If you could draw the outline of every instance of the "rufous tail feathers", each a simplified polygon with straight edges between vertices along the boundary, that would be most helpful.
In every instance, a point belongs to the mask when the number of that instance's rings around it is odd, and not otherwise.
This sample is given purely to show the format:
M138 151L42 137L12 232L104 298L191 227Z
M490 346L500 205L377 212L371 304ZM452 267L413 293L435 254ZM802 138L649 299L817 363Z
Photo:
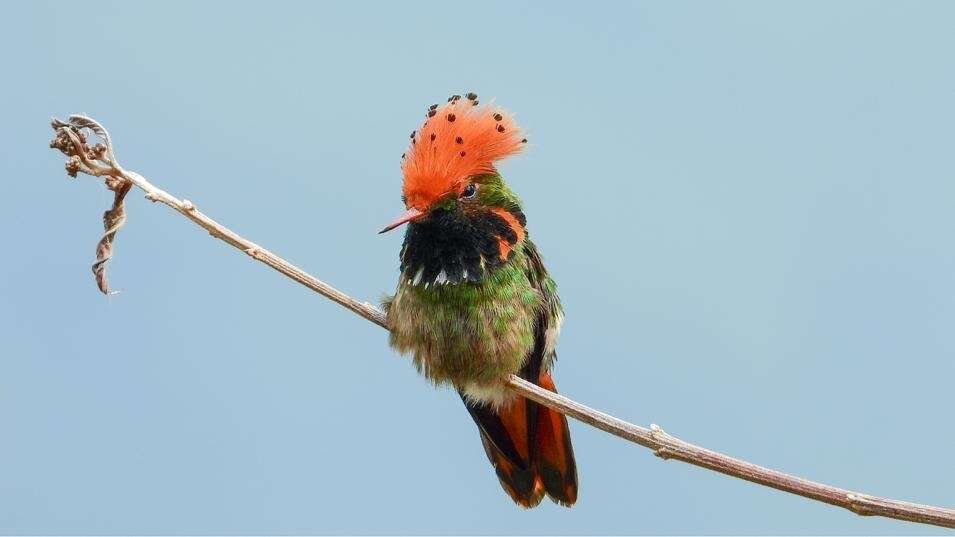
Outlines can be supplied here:
M537 506L545 494L558 504L569 507L575 503L578 489L576 467L567 420L562 414L519 396L503 408L496 409L464 399L466 406L477 424L486 453L495 470L505 492L520 506L530 508ZM541 373L536 384L556 393L556 388L549 373Z

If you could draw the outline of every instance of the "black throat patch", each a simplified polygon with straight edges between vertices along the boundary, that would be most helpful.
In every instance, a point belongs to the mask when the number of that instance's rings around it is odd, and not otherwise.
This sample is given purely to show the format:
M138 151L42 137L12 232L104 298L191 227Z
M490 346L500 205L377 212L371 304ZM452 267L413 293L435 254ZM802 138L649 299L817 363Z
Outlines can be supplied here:
M480 282L485 276L505 262L500 256L499 237L512 245L517 242L517 235L500 215L485 209L464 212L461 208L448 209L438 209L431 212L427 218L408 225L400 255L402 276L414 285L455 284L463 282ZM525 222L523 213L511 212L523 226Z

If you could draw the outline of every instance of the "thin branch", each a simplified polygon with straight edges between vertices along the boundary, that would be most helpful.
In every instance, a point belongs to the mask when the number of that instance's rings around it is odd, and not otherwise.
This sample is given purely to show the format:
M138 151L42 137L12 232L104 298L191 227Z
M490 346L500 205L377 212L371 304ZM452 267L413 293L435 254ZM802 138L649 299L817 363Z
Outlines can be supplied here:
M678 460L727 475L846 509L860 515L885 517L944 527L955 528L955 510L876 497L811 481L766 468L685 442L666 433L656 424L648 429L631 424L544 389L512 374L507 386L516 393L601 430L652 450L659 458ZM356 300L309 274L268 250L246 239L202 213L189 200L177 198L152 184L139 174L122 168L116 159L111 141L105 129L93 119L82 116L70 116L68 123L53 119L52 126L56 134L50 145L67 155L67 173L75 177L77 172L105 178L108 187L115 191L117 186L132 185L142 189L147 199L167 205L204 229L212 236L244 252L256 260L374 323L387 329L384 314L372 304ZM93 131L106 145L88 146L84 130ZM116 225L107 225L107 234Z

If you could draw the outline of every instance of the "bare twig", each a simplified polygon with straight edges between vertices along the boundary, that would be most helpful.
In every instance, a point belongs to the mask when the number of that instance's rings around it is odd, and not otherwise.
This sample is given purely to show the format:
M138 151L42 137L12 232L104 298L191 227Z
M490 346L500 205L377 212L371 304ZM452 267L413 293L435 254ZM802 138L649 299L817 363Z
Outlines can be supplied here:
M512 375L507 384L514 392L606 432L650 449L660 458L677 460L814 500L841 507L860 515L885 517L944 527L955 528L955 510L871 496L815 482L776 471L690 444L668 434L655 424L648 429L637 426L598 411ZM96 262L101 265L109 258L109 245L124 216L122 212L122 197L132 184L144 191L147 199L167 205L204 229L211 235L242 251L279 272L374 323L387 329L384 314L373 305L356 300L307 273L266 249L244 238L200 212L190 200L180 200L154 185L137 173L123 169L116 159L111 141L105 129L95 121L83 116L70 116L68 123L53 119L52 126L56 134L51 146L67 155L67 173L75 177L77 172L105 178L107 186L116 192L117 200L113 211L119 203L119 216L104 218L106 233L101 241L107 250ZM103 144L88 146L84 130L91 131L102 139ZM105 280L101 287L105 291Z

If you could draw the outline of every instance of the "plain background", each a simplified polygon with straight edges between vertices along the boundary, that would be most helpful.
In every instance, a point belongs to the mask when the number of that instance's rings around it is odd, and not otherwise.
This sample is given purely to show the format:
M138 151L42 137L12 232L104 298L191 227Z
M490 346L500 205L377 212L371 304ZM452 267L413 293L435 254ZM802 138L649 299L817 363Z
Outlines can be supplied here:
M211 239L180 216L133 193L110 274L119 296L99 296L88 271L110 195L90 177L66 180L61 157L48 149L50 115L89 113L111 129L122 163L355 297L375 301L394 287L401 234L374 234L399 211L399 157L429 104L471 90L512 110L532 140L528 151L501 168L526 205L530 230L558 284L568 315L559 348L558 385L569 396L639 424L657 423L684 439L765 465L847 488L938 505L955 505L955 393L955 164L955 4L946 2L382 3L323 4L19 3L4 6L1 148L3 256L0 281L0 533L931 533L933 528L868 518L673 462L577 423L572 425L581 478L580 503L571 511L546 503L534 511L520 511L502 494L458 396L433 388L387 347L385 332Z

